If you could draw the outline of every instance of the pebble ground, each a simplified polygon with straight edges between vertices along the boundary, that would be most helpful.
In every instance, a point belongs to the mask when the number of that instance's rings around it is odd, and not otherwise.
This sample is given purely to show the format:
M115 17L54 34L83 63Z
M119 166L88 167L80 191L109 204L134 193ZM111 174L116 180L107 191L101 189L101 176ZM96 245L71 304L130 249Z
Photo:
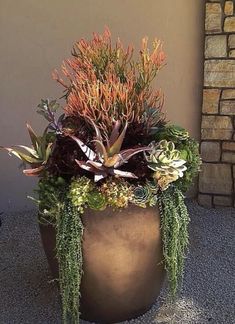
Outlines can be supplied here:
M212 209L207 209L200 207L193 201L189 201L188 206L191 217L190 230L190 247L186 262L186 266L181 293L174 304L167 303L164 288L161 296L151 310L141 317L124 324L206 324L235 324L235 209L230 208ZM0 229L0 324L61 324L61 316L58 292L55 283L50 281L50 275L40 240L35 210L17 213L2 214L2 225ZM81 324L88 323L81 320Z

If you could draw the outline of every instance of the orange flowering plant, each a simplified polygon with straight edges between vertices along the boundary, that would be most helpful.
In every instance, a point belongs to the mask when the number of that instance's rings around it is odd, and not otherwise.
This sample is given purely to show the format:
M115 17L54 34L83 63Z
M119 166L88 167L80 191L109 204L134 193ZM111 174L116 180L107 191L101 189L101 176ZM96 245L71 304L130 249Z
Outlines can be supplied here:
M107 27L102 35L94 33L92 40L81 39L74 44L71 57L63 62L61 72L53 71L53 78L63 87L64 93L62 97L64 101L61 115L57 120L56 113L62 106L55 100L42 100L36 111L49 122L41 136L37 136L29 125L27 126L32 143L32 148L22 145L10 147L0 147L19 158L30 167L23 171L28 176L39 175L38 198L40 221L49 222L55 225L57 230L57 255L60 266L60 286L62 298L64 322L69 319L76 324L79 320L79 305L76 301L79 296L79 290L82 273L82 253L76 248L82 244L82 233L83 225L80 217L85 208L102 210L109 206L116 208L126 208L130 204L135 204L140 207L158 206L162 216L162 233L164 246L163 251L172 293L176 293L177 285L183 266L184 254L188 241L187 225L189 220L182 193L187 189L198 170L200 162L197 143L191 138L186 130L178 126L167 124L162 110L164 99L162 92L152 88L152 82L165 64L165 55L160 41L155 39L150 50L147 37L143 38L137 58L133 59L134 49L131 45L125 48L119 38L113 45L110 32Z

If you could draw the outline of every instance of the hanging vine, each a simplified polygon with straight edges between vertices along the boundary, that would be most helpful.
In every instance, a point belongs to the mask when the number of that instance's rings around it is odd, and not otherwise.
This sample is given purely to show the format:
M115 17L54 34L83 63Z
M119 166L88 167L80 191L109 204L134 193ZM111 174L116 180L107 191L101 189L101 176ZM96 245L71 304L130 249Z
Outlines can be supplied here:
M161 232L163 243L163 251L165 266L167 273L169 283L170 287L171 296L174 297L177 291L179 283L182 278L185 256L186 249L188 245L188 231L189 215L184 200L184 196L178 188L172 187L167 190L160 192L158 198L158 203L161 215Z
M83 226L80 215L77 208L72 205L70 201L66 198L64 205L58 216L56 224L56 244L57 256L59 264L59 281L62 304L63 322L72 324L79 323L79 316L80 282L81 284L83 258L82 257L82 246Z

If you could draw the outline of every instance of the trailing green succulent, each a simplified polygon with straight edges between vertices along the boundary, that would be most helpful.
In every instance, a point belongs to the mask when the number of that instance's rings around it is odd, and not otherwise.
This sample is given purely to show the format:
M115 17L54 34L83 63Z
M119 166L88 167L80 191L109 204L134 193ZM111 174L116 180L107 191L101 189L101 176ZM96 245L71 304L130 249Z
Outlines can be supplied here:
M158 198L158 205L160 210L161 216L161 231L163 243L163 251L165 266L167 273L168 279L170 286L171 296L173 297L176 295L180 280L182 279L184 264L185 255L188 244L188 229L189 217L187 209L184 202L184 197L181 191L174 187L172 187L167 190L160 192Z
M81 280L83 271L82 270L83 259L82 258L82 248L83 226L80 213L77 208L73 205L69 199L65 196L62 206L57 214L56 223L56 248L59 267L59 282L62 301L62 308L63 322L72 324L79 323L79 317L80 313L79 311L80 289Z

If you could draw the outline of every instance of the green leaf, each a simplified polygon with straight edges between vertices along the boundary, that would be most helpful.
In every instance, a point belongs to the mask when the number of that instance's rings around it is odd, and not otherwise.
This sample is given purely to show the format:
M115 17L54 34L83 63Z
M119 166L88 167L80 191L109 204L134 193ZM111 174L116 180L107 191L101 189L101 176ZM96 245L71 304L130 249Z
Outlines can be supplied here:
M31 140L33 147L36 148L38 141L38 137L32 128L27 122L26 125L26 126L28 130Z
M11 147L17 147L22 148L24 149L32 155L32 157L39 158L39 157L36 151L34 151L36 150L29 147L22 145L15 145Z
M117 139L114 143L110 148L108 152L109 156L113 156L114 154L118 154L120 152L121 148L126 132L128 125L128 123L126 123L121 133Z
M23 153L20 151L12 148L4 147L0 147L1 148L7 150L9 153L14 155L23 161L28 162L26 163L32 164L39 163L39 160Z
M101 157L106 161L108 159L108 155L105 147L102 142L103 141L98 140L94 140L95 144L96 150L97 155Z
M52 147L53 143L49 143L46 149L45 156L45 162L47 162L52 150Z

